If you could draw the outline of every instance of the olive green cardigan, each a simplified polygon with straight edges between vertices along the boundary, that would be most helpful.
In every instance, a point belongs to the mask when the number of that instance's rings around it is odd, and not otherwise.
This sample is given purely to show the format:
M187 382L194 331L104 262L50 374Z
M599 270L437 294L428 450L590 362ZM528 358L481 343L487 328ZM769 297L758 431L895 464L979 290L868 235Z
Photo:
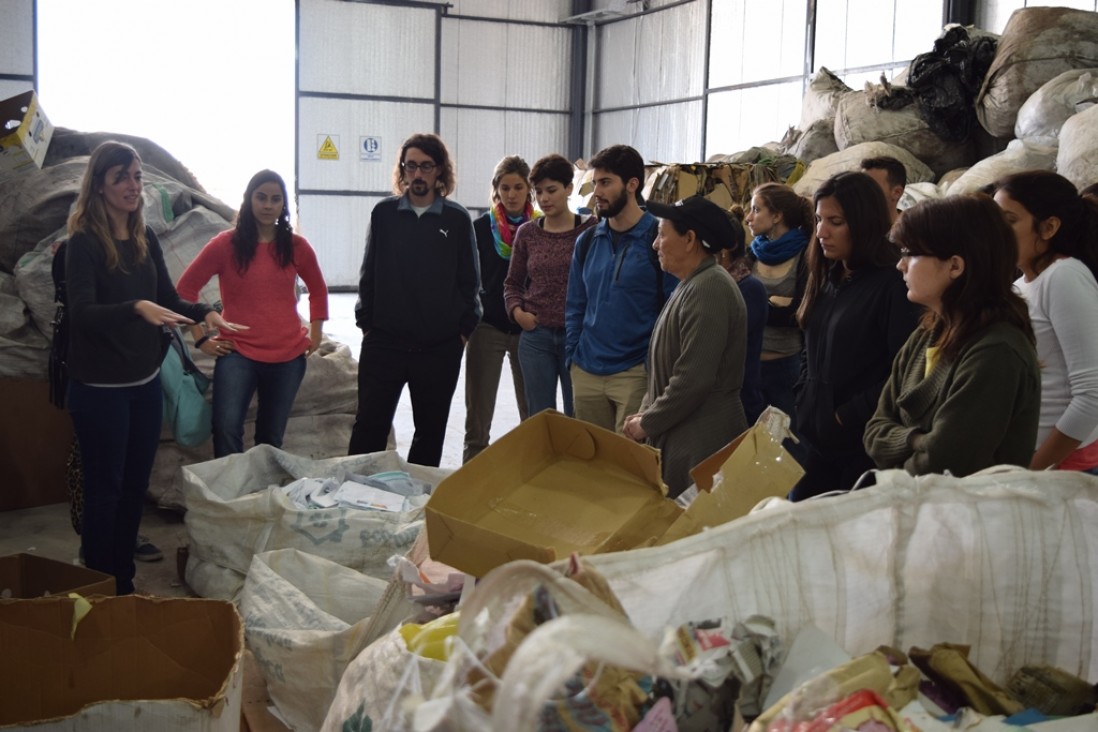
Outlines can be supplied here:
M915 475L949 472L960 477L997 464L1013 464L1028 467L1034 450L1040 405L1040 376L1035 348L1020 330L1006 323L996 323L977 334L952 363L940 363L924 378L927 347L934 342L934 334L918 327L895 358L888 381L864 433L864 446L879 468L903 468Z

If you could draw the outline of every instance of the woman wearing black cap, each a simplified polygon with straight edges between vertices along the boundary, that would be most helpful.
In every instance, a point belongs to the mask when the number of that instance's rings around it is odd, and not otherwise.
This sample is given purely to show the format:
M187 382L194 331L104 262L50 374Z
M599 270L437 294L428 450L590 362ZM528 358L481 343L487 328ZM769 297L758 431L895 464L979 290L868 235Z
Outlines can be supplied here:
M622 431L636 441L645 441L661 450L663 474L670 498L679 495L691 484L689 469L730 441L748 427L739 395L743 381L746 346L746 309L740 290L725 270L717 264L714 255L743 237L719 206L697 195L672 205L650 203L647 210L661 219L654 246L662 269L680 281L661 312L653 330L648 353L648 388L638 413L627 418Z

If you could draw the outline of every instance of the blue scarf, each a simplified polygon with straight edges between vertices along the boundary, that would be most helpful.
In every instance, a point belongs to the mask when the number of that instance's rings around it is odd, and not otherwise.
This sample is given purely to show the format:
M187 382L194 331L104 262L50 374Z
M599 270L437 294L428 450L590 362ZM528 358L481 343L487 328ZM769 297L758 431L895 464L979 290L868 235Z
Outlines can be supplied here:
M762 235L755 238L750 246L751 251L758 260L764 264L773 266L789 260L803 250L807 244L808 236L802 229L791 229L774 241Z

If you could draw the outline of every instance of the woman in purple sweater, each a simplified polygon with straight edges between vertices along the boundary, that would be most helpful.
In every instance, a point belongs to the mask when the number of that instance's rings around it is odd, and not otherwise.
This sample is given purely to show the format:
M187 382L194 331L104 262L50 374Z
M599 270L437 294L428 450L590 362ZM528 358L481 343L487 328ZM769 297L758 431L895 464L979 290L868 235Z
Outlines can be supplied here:
M504 283L505 306L509 315L522 329L518 354L523 376L528 415L555 408L558 380L563 397L563 410L570 417L573 413L571 380L565 362L565 346L564 314L568 277L575 242L580 235L596 223L593 217L584 218L568 209L568 199L572 192L573 166L557 153L538 159L531 172L537 203L544 216L521 226L517 232L507 277Z

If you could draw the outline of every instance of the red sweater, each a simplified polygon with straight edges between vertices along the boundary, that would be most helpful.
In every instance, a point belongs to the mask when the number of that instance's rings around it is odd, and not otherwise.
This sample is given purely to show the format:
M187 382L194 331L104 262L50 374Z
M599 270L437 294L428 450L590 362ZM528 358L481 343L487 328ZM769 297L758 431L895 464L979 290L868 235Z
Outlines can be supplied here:
M224 319L250 328L220 337L233 342L240 353L253 360L268 363L282 363L302 355L309 344L308 329L303 325L296 306L296 281L299 274L309 290L310 321L328 320L327 288L318 265L315 252L303 237L293 234L293 264L285 269L280 268L274 254L274 242L260 242L254 258L243 275L239 274L233 261L230 229L212 238L181 276L176 289L183 299L195 301L201 289L214 275L218 276Z

